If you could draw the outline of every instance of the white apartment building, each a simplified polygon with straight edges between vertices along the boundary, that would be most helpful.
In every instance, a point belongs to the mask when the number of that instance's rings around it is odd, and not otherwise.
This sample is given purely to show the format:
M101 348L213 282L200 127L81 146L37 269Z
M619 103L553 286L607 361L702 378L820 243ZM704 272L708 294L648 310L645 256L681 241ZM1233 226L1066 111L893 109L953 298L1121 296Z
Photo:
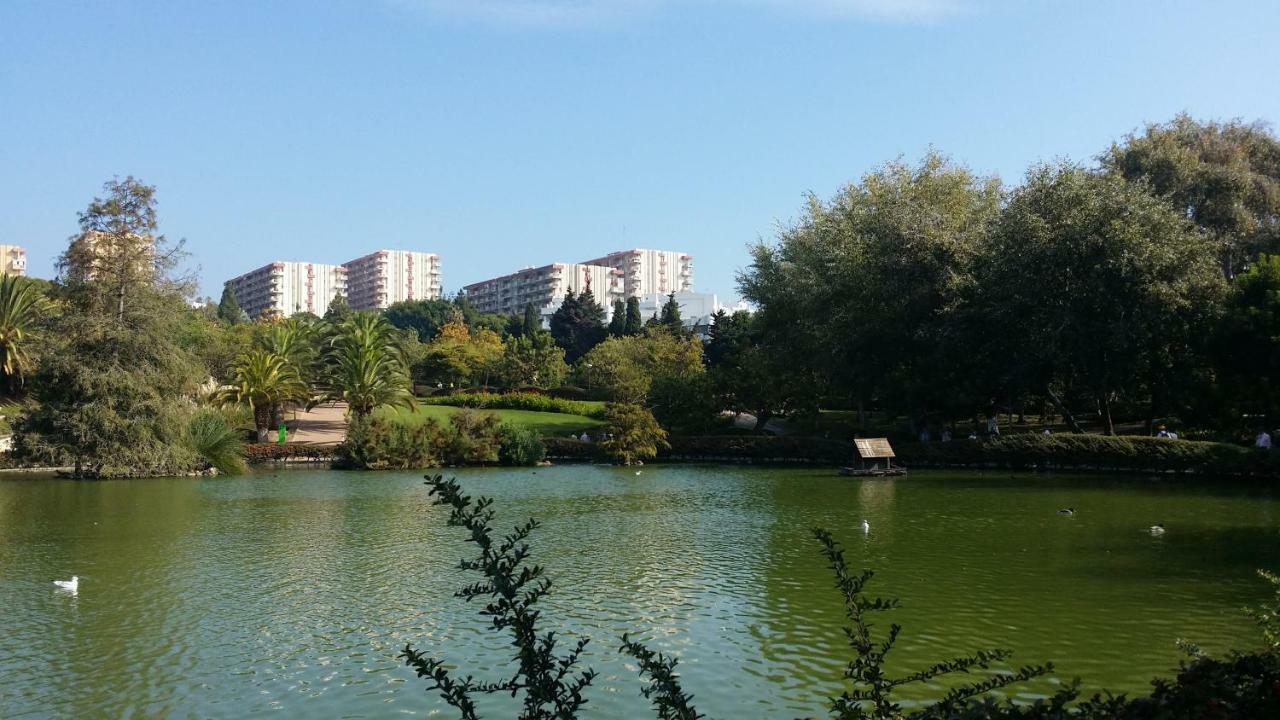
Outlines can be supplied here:
M342 264L346 271L346 291L349 305L356 310L373 310L384 309L394 303L407 300L437 299L441 296L442 288L441 264L438 254L397 250L379 250Z
M0 275L26 276L27 264L26 252L23 247L15 245L0 244Z
M713 321L712 316L722 309L731 314L739 310L751 310L743 301L731 306L722 304L716 294L687 291L674 292L674 299L679 307L683 323L688 327L706 327L711 325ZM659 293L642 296L639 300L639 308L642 319L646 320L660 314L668 299L668 295Z
M693 282L693 264L691 255L681 252L644 249L634 249L614 252L600 258L587 261L583 264L608 266L623 272L623 297L641 297L652 294L663 294L691 290Z
M606 266L577 263L557 263L535 268L527 268L512 274L464 286L465 297L481 312L520 314L530 302L537 308L545 321L558 308L569 291L580 294L590 289L595 298L609 313L615 300L624 298L622 271Z
M286 317L298 312L308 312L322 316L335 296L346 296L346 270L343 266L295 261L277 261L228 281L242 310L251 318L255 319L268 312Z

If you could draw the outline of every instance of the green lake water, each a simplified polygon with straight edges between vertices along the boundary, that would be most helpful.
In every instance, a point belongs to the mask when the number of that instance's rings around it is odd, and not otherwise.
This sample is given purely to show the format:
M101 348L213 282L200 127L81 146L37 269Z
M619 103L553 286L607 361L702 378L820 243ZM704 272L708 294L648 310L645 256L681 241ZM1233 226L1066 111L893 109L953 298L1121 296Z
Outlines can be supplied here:
M825 526L847 545L851 565L876 569L872 591L902 599L902 607L879 618L904 624L893 668L906 671L966 650L997 646L1016 649L1015 662L1054 661L1057 679L1023 686L1014 694L1030 699L1078 676L1088 690L1144 691L1153 675L1170 673L1180 658L1175 639L1193 640L1212 653L1257 645L1258 634L1240 609L1267 597L1255 568L1280 569L1280 507L1275 486L1157 481L1118 477L919 472L898 480L846 480L827 470L648 465L641 475L617 467L569 466L542 470L456 470L468 492L495 496L502 527L531 516L544 522L532 542L556 586L544 606L546 628L592 638L584 661L598 671L585 718L650 717L632 661L617 654L618 636L628 630L681 657L680 669L699 709L716 718L821 716L846 659L840 601L808 528ZM395 656L410 640L486 680L506 674L508 646L452 591L474 579L453 568L471 549L428 499L419 473L350 473L298 469L243 477L83 482L12 478L0 479L0 717L427 717L442 706ZM81 575L79 594L60 593L51 580ZM501 697L481 703L488 717L510 717ZM915 689L907 701L942 692L938 687ZM1161 538L1144 531L1158 521L1169 529ZM1068 505L1079 510L1072 518L1055 514Z

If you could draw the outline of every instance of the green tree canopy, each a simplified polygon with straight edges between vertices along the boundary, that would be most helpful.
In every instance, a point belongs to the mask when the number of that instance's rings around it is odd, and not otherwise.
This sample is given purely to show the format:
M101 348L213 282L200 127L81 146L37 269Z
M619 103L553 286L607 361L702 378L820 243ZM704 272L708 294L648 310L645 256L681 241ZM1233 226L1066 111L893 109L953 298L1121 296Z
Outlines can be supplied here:
M605 311L596 301L589 288L578 297L570 290L566 295L561 305L552 316L550 322L550 331L557 344L565 350L567 362L573 363L605 339L607 335L604 323Z
M1216 365L1221 371L1219 390L1234 419L1247 414L1264 418L1268 427L1273 427L1280 411L1280 255L1263 255L1245 272L1237 276L1225 305L1223 316L1213 344Z
M325 320L336 325L341 323L350 317L353 312L345 296L339 293L334 295L329 304L323 317Z
M620 337L626 334L626 305L623 300L619 299L614 301L608 331L609 337Z
M408 300L394 303L387 308L383 315L390 324L397 328L415 331L420 342L430 342L444 325L451 322L464 322L463 314L453 302L442 299L432 300Z
M639 298L631 296L626 299L625 311L626 315L624 326L624 335L638 335L642 333L644 329L644 322L640 311Z
M237 301L231 283L226 283L224 287L217 309L217 318L228 325L233 325L250 321L247 314L242 310Z
M912 418L922 418L956 396L962 385L954 373L954 354L946 332L946 314L968 280L974 258L999 208L1001 193L997 179L983 178L931 151L916 167L897 160L873 171L826 203L811 196L801 221L783 230L776 244L761 243L752 248L752 266L738 279L744 296L758 306L757 321L769 353L793 375L817 378L824 391L860 404L873 399Z
M1098 402L1107 432L1113 432L1109 408L1121 393L1138 391L1145 380L1156 397L1169 388L1163 369L1188 354L1193 336L1206 331L1206 314L1221 296L1222 278L1216 267L1214 248L1181 215L1140 185L1127 183L1115 176L1092 173L1070 164L1040 166L1030 171L1024 185L1014 193L978 265L974 287L979 317L991 343L984 358L1029 385L1041 385L1053 397L1052 385L1079 387Z
M1217 243L1223 268L1229 278L1263 252L1280 252L1280 140L1263 124L1237 121L1201 123L1182 113L1168 123L1148 125L1142 133L1127 136L1122 143L1114 144L1102 157L1103 167L1129 180L1146 183L1152 191L1206 231Z

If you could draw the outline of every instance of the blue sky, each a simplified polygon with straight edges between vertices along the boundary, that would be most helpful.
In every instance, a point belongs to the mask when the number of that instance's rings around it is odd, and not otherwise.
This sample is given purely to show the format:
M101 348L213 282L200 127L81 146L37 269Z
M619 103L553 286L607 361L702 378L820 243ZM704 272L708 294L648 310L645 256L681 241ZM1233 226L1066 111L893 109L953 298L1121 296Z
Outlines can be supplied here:
M448 289L528 265L580 260L630 246L685 250L696 256L695 289L736 297L734 275L747 262L746 246L795 216L807 190L826 196L887 159L919 157L931 145L978 170L1016 183L1029 163L1063 156L1087 161L1126 132L1185 110L1200 118L1280 119L1280 2L918 0L334 0L330 2L71 2L2 0L0 15L0 241L26 245L33 275L49 277L82 208L111 176L132 174L158 186L162 228L169 236L186 238L205 293L216 296L225 279L278 258L341 262L381 247L439 252Z

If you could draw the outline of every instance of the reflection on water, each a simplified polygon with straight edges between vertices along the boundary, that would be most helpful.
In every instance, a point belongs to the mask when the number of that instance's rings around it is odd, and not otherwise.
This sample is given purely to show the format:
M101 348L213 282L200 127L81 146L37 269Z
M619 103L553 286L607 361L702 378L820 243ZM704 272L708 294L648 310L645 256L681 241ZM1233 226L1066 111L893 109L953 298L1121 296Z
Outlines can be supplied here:
M992 646L1015 647L1018 662L1055 661L1063 681L1080 676L1088 687L1141 692L1152 675L1167 672L1180 658L1173 639L1186 636L1214 652L1255 642L1252 626L1237 608L1263 600L1265 589L1252 575L1255 567L1280 567L1280 522L1271 490L1104 478L922 473L896 480L851 480L823 471L651 466L642 476L607 467L458 471L468 492L495 495L503 526L533 515L544 523L531 544L556 584L545 609L549 629L592 639L585 661L600 672L587 717L649 716L633 666L616 654L619 634L636 631L658 649L679 653L686 681L701 710L718 717L821 715L846 659L840 601L809 528L828 527L847 545L852 564L876 568L872 591L903 598L903 608L883 618L905 624L896 666L904 671L961 651ZM0 707L5 717L88 716L276 717L426 715L441 706L394 656L410 640L490 679L503 673L509 645L451 593L468 579L454 568L469 550L428 499L418 474L358 474L307 470L243 477L85 483L0 479ZM58 593L50 581L80 574L79 594ZM1170 530L1158 539L1142 531L1159 520ZM503 717L503 699L490 699L481 707ZM1030 697L1053 689L1040 682L1022 691ZM1065 505L1079 509L1073 518L1055 515Z

